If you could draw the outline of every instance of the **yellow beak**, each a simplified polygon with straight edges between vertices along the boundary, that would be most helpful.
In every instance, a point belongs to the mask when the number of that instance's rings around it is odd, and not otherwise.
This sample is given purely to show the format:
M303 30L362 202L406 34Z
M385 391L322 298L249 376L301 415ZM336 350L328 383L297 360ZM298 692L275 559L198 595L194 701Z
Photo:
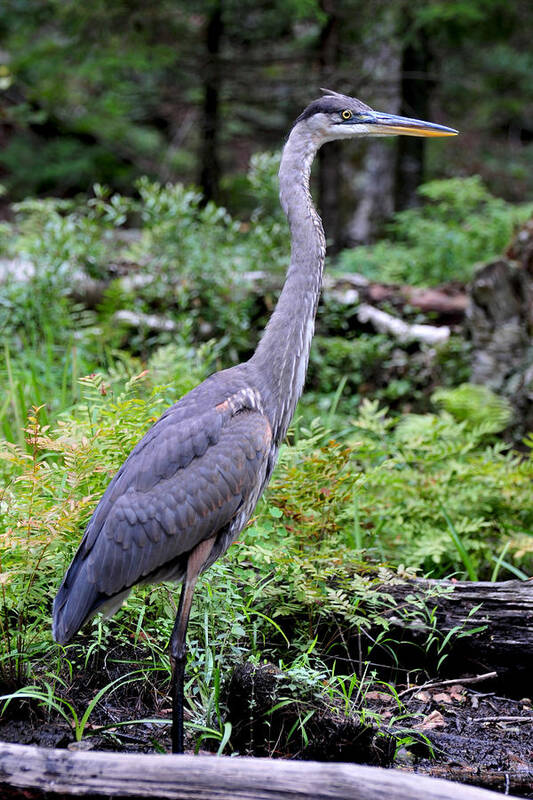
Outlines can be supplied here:
M367 123L375 124L375 133L379 135L384 134L391 134L424 137L441 137L458 135L458 130L430 122L404 117L378 112L374 112L364 121Z

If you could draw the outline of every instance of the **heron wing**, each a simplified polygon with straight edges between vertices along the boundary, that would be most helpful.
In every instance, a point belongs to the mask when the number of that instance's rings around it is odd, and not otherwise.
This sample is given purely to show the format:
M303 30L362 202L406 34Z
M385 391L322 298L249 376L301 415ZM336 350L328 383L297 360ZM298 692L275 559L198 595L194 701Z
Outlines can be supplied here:
M203 417L204 429L196 428L184 436L182 427L170 424L161 427L159 435L147 446L134 453L118 484L105 500L103 509L98 508L87 537L88 559L88 577L100 591L108 595L114 595L155 573L165 564L187 554L200 542L215 535L227 527L257 487L270 449L271 431L268 419L257 411L243 410L221 422L221 413Z
M213 392L213 385L203 384L165 412L134 449L111 482L95 510L54 603L55 635L58 642L70 639L88 617L109 598L119 595L137 583L156 575L166 564L185 565L188 553L200 542L227 530L244 508L250 513L262 489L272 441L272 432L268 418L250 402L244 390L230 395Z

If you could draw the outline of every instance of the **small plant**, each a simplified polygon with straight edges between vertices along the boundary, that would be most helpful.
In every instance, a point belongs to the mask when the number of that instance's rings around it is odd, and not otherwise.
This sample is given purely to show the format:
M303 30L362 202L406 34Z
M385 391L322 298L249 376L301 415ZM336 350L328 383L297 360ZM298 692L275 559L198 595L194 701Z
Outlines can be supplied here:
M44 709L49 717L54 713L66 721L71 728L76 742L80 742L86 736L94 733L103 731L110 727L117 727L142 723L154 723L168 725L169 721L165 719L153 719L131 720L119 722L114 721L108 725L96 726L90 725L89 721L98 704L118 689L129 683L138 681L143 670L136 670L116 679L100 689L91 700L84 712L80 715L72 702L58 695L55 687L60 680L58 676L54 676L54 686L46 680L40 681L39 685L32 685L23 687L8 695L0 696L3 703L0 714L4 714L10 703L27 700L36 701L39 708Z
M432 400L435 405L444 409L459 421L466 421L471 427L482 426L487 433L498 433L504 430L511 422L513 413L511 405L507 399L495 394L487 386L464 383L454 388L444 389L439 389L433 393Z

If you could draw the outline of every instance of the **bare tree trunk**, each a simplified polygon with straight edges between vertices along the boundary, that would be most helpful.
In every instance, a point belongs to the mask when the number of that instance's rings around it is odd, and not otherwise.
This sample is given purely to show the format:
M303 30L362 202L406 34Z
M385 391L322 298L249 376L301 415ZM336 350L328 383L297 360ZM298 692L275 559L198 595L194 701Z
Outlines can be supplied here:
M401 71L401 104L399 113L405 116L425 119L429 117L429 104L432 85L428 75L431 59L428 38L422 29L415 40L409 40L403 48ZM417 189L422 182L424 174L425 140L417 137L399 136L397 142L395 211L413 207L419 204Z
M528 344L528 335L524 315L524 287L521 272L503 258L481 267L477 272L469 288L469 304L467 310L467 317L473 344L472 371L472 382L486 385L496 391L502 390L508 378L518 370L523 361Z
M335 253L339 251L342 226L341 224L339 188L341 184L340 165L341 161L339 143L331 142L325 147L320 149L318 156L319 188L319 202L320 210L328 240L328 253ZM338 62L339 32L339 20L336 14L336 5L334 0L322 0L321 7L327 17L321 31L318 56L321 78L321 86L329 88L334 77Z
M371 242L375 239L394 210L394 197L395 151L391 141L374 139L367 142L362 168L357 177L359 198L354 212L345 228L344 235L345 243L352 246ZM397 28L397 9L391 8L376 21L376 25L363 47L365 54L363 65L363 73L373 76L374 88L371 102L376 109L390 113L397 113L399 108L400 52L398 37L394 35Z
M218 135L220 126L219 101L221 81L220 47L223 33L222 0L216 0L212 7L208 20L206 35L207 58L205 66L204 98L203 111L200 183L205 201L216 200L219 194L219 187L220 169L218 155Z
M484 385L507 396L514 408L518 435L522 435L533 428L533 355L531 351L531 343L533 331L533 219L518 232L506 258L489 263L477 271L469 288L469 301L467 309L467 320L472 342L472 382Z

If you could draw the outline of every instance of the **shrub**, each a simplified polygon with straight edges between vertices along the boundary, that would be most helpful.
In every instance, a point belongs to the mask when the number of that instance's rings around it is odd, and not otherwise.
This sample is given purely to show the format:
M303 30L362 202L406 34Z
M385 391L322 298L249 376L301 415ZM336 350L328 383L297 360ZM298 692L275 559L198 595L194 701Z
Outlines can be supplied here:
M419 285L432 285L451 280L469 281L477 263L495 258L509 243L515 226L527 219L533 211L532 203L514 206L490 194L479 177L455 178L429 182L418 190L424 202L422 206L397 213L390 225L387 239L370 246L344 251L338 263L343 270L360 272L370 279Z

